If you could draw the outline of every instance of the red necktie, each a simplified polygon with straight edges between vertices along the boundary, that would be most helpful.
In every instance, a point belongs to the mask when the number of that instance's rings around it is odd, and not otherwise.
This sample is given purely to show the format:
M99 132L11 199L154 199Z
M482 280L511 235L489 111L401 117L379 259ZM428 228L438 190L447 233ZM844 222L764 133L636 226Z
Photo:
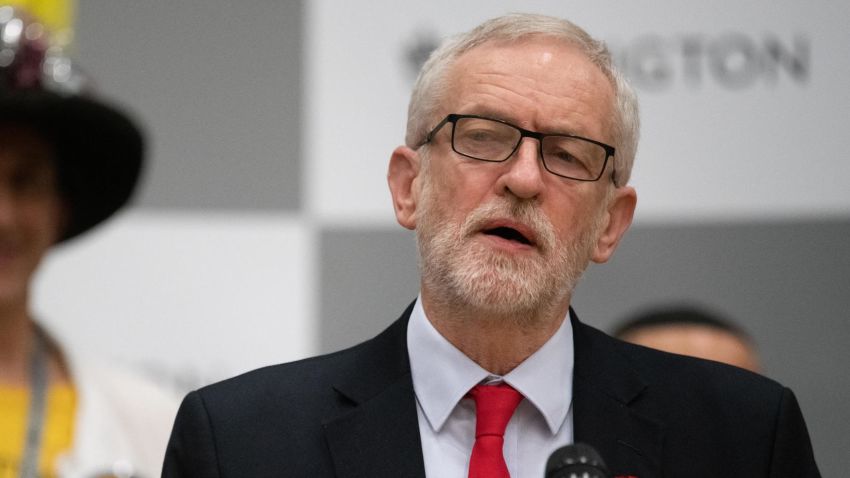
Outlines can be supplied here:
M467 394L476 402L476 437L469 464L469 478L510 478L503 453L504 435L506 427L516 408L523 398L521 394L507 384L502 383L498 385L477 385Z

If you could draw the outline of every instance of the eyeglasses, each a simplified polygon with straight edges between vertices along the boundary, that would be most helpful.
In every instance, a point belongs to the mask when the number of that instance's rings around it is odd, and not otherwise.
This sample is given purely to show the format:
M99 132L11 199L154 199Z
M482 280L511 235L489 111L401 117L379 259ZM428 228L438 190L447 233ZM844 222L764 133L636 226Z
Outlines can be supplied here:
M420 146L431 142L438 131L447 123L452 123L452 149L460 155L477 160L491 162L504 162L512 156L519 146L523 138L530 137L538 140L540 156L546 170L557 176L580 181L596 181L600 179L606 167L608 160L615 155L615 147L590 139L566 134L545 134L524 129L503 121L474 115L449 114L430 131Z

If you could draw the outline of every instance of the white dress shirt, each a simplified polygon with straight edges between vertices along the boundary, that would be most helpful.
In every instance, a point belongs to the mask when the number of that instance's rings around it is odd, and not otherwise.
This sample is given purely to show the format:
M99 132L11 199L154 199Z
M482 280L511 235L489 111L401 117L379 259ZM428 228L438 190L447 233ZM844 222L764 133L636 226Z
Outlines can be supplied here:
M464 397L472 387L481 382L505 381L525 396L509 422L505 434L504 455L511 478L539 478L544 476L545 464L552 451L573 441L572 396L572 382L574 358L572 329L568 316L554 335L538 350L505 376L496 376L483 369L445 339L432 325L425 315L420 296L413 309L408 326L407 339L413 382L417 403L418 418L426 476L430 478L466 478L472 448L474 443L475 417L474 401Z

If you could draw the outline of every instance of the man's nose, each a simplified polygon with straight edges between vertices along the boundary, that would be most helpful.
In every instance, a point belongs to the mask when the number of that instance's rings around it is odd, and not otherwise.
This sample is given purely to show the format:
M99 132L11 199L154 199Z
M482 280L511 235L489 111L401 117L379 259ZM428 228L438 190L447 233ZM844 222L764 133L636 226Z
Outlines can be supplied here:
M524 138L512 156L506 160L506 169L499 180L499 190L505 192L509 191L518 198L531 199L539 195L544 187L544 170L540 156L539 144L537 140L532 138Z

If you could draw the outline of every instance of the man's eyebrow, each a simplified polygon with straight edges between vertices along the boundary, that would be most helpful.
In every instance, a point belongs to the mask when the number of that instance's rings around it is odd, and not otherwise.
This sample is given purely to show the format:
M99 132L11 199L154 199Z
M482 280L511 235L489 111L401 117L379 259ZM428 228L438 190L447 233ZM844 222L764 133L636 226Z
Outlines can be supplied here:
M475 106L466 111L457 114L465 114L479 116L509 123L518 126L517 121L508 114L486 107Z
M518 121L513 118L509 115L488 107L480 107L476 106L462 113L458 112L457 114L465 114L479 116L490 119L501 121L522 128L542 133L548 135L561 135L586 137L587 135L565 126L554 128L550 128L538 130L520 125Z

